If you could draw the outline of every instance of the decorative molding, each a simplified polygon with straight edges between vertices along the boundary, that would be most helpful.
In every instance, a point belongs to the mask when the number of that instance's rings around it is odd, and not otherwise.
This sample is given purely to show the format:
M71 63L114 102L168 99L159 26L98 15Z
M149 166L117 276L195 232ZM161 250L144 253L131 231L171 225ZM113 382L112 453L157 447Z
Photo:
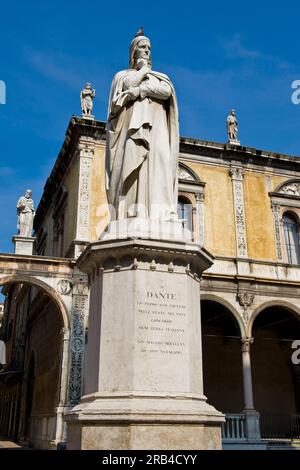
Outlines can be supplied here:
M60 331L62 337L64 341L65 341L69 340L70 334L70 330L68 328L64 327L62 327Z
M74 295L78 295L80 296L84 295L88 295L88 284L87 280L80 278L74 282L73 289L73 291Z
M245 172L246 171L242 168L238 167L232 167L229 169L229 173L233 181L234 180L239 181L243 181L244 176Z
M198 192L195 194L196 204L196 219L195 226L196 224L195 231L195 241L201 245L204 245L204 225L205 221L204 214L204 201L205 197L204 192Z
M76 295L73 296L73 303L72 324L70 348L71 350L70 371L69 384L69 394L68 398L69 404L73 405L79 402L82 394L83 376L85 345L85 324L88 313L88 295Z
M243 354L245 352L249 353L250 351L251 344L254 342L254 338L252 337L242 337L241 340L242 346L242 350Z
M188 181L195 181L195 180L191 174L187 171L186 170L179 167L178 170L178 179Z
M152 260L150 266L149 266L152 271L156 270L156 266L157 268L155 260Z
M300 197L300 182L290 182L282 186L278 192L282 194Z
M88 147L81 145L80 148L80 155L79 153L80 158L87 158L92 159L94 154L94 149L90 147Z
M195 196L196 202L204 202L205 198L205 196L204 192L199 192L195 193Z
M232 179L234 200L235 219L236 235L237 257L247 257L246 229L245 224L244 198L243 191L243 179L245 172L244 168L233 167L229 169L229 173Z
M169 272L174 272L174 266L172 260L169 264L168 269Z
M190 182L196 183L198 184L202 184L198 176L189 166L182 163L179 163L178 170L177 169L178 180L180 180L183 182L185 181L189 183Z
M272 202L271 206L272 208L274 220L274 225L275 235L277 254L277 258L282 261L282 243L281 239L280 220L280 215L279 217L280 211L280 206L278 203Z
M243 317L245 322L247 323L248 321L248 309L252 304L254 300L254 294L248 291L239 291L237 294L236 298L240 305L244 308Z
M78 196L78 205L77 222L76 239L81 240L89 240L89 213L90 191L90 181L92 160L94 153L93 149L89 147L81 146L79 156L79 173Z
M66 279L62 279L58 281L57 286L57 290L60 294L65 295L71 294L70 293L72 289L72 285L70 281Z

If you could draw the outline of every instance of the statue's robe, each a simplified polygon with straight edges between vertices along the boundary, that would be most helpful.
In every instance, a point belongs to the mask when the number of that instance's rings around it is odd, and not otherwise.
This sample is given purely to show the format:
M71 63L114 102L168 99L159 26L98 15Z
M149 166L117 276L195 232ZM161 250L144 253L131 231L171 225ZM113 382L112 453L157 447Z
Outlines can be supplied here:
M35 214L34 207L34 203L32 199L24 196L19 198L17 205L18 215L18 222L17 227L19 231L19 235L26 237L31 237L31 234L33 226L34 214Z
M177 173L179 150L178 108L174 87L166 75L151 70L140 86L141 94L134 102L130 98L128 81L137 70L129 69L116 74L112 83L110 97L107 130L106 171L107 191L109 203L115 208L115 219L125 218L134 216L156 218L163 218L176 211L177 203Z

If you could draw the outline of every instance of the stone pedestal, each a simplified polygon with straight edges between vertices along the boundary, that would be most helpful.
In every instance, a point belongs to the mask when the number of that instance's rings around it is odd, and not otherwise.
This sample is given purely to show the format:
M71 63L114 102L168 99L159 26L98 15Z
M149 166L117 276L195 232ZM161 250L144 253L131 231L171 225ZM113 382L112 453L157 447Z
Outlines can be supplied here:
M91 114L82 114L82 118L87 120L91 120L93 121L95 120L95 116Z
M254 410L244 410L245 416L246 414L247 426L247 436L249 441L260 441L261 437L260 430L260 424L259 420L260 416L259 413Z
M34 244L36 240L36 237L27 237L16 235L17 236L13 236L12 241L14 244L14 253L17 254L28 255L32 255L33 253Z
M240 145L240 141L236 140L233 140L229 139L227 143L231 145L241 146Z
M207 403L203 392L200 307L200 278L203 271L212 265L213 258L206 250L191 242L136 239L108 240L90 244L78 260L79 269L89 274L90 284L90 306L87 354L85 365L85 384L84 395L78 405L65 415L68 425L67 449L221 449L221 424L224 420L223 415Z

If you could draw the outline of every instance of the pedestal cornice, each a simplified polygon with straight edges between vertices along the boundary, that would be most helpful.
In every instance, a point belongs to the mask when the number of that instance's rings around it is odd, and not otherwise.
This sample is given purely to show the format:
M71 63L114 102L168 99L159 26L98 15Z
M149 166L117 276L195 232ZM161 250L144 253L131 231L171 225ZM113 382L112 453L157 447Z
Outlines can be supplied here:
M209 268L214 263L214 257L204 248L197 244L192 242L188 243L179 241L171 241L147 239L121 239L113 241L112 240L90 243L77 261L77 267L82 271L90 275L97 269L117 271L122 269L146 269L162 271L168 270L171 273L182 273L183 271L195 277L201 277L203 271Z

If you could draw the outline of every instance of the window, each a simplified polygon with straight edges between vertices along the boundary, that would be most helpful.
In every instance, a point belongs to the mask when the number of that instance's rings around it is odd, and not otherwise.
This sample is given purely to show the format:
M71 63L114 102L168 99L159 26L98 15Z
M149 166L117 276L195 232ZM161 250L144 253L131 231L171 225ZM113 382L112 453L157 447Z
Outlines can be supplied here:
M191 231L192 231L192 206L191 202L187 199L183 197L179 197L178 199L177 212L179 219L183 221L182 222L183 227Z
M296 219L292 215L288 214L283 214L283 223L285 243L286 250L288 262L292 264L300 264L299 236L298 229L298 225Z

